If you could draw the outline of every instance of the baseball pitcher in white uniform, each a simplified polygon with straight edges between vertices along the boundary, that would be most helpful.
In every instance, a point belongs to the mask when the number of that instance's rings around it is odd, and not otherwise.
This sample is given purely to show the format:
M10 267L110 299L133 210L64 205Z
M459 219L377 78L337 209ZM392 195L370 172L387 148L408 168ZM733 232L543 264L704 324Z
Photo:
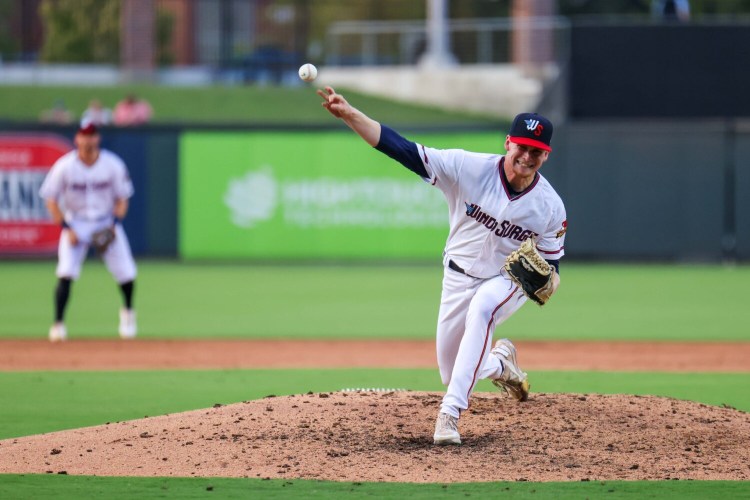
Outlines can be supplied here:
M543 304L559 286L559 261L564 253L564 242L567 223L563 202L547 180L538 172L551 152L552 125L544 116L524 112L515 117L505 141L506 155L467 152L459 149L439 150L412 142L353 107L331 87L316 91L323 99L322 106L335 117L342 120L367 143L401 163L431 185L442 191L448 203L450 228L443 255L444 273L436 336L437 359L442 382L447 388L439 410L433 438L435 444L461 444L458 422L462 412L469 408L469 398L478 380L488 378L499 388L519 402L527 400L530 387L527 374L520 369L514 344L504 337L493 344L494 331L526 302L527 296L505 267L508 256L534 244L533 250L549 271L549 281L537 302Z
M100 133L93 123L82 122L74 138L76 149L62 156L52 167L42 185L39 194L44 199L50 215L62 228L58 249L58 261L56 272L58 280L55 292L55 318L49 332L50 341L64 341L67 337L64 316L70 294L72 282L78 279L90 247L95 246L109 271L118 284L122 293L123 303L119 317L119 336L126 339L134 338L137 332L136 319L133 303L134 284L137 272L129 243L121 222L127 214L130 198L133 194L133 186L126 166L120 157L107 150L100 149Z

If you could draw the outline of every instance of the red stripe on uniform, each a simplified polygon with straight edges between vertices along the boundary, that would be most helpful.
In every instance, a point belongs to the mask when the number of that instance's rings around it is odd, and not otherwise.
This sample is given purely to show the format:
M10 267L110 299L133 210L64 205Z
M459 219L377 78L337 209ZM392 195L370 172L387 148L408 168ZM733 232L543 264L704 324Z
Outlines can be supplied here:
M422 149L423 155L423 159L425 166L429 164L429 161L424 145L420 145ZM437 181L437 177L436 177L432 180L431 185L435 185Z
M548 254L555 254L559 253L564 250L564 246L559 249L555 251L551 251L540 249L538 246L537 248L540 252Z
M477 381L478 372L481 367L481 363L488 344L488 340L491 338L493 331L494 315L503 305L509 301L518 289L517 285L511 292L493 311L491 315L491 318L488 324L484 341L484 346L478 363L475 369L471 386L470 387L466 396L468 400L473 389Z

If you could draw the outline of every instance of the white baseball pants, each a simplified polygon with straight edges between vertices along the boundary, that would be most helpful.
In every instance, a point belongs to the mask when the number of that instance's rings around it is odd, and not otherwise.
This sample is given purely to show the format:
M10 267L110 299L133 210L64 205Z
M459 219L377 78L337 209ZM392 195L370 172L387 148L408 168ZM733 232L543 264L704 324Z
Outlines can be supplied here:
M445 267L442 292L438 319L436 343L438 364L443 384L448 388L441 405L441 411L457 417L468 408L470 396L478 380L486 378L498 378L502 371L501 361L491 353L494 330L522 306L528 300L517 285L508 278L504 271L501 275L488 279L473 278Z
M76 220L69 222L70 228L77 234L78 242L75 246L71 244L68 234L68 229L63 229L58 246L58 263L55 275L60 278L70 278L74 280L79 278L82 266L87 256L90 245L91 235L96 231L111 225L111 220L106 219L101 221L86 221ZM120 224L115 224L115 238L103 255L102 258L107 268L116 281L120 284L132 281L136 278L137 272L135 263L125 231Z

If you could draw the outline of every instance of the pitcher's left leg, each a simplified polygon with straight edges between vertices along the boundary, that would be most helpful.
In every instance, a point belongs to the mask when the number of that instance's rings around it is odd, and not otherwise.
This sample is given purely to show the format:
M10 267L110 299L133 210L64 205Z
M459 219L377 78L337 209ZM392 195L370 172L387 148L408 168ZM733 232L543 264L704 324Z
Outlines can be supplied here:
M459 413L468 408L470 396L478 380L495 375L498 370L502 371L501 361L490 357L493 335L496 326L503 322L522 306L526 299L516 285L502 275L483 282L471 302L467 315L465 332L461 342L449 385L441 406L441 411L451 414Z

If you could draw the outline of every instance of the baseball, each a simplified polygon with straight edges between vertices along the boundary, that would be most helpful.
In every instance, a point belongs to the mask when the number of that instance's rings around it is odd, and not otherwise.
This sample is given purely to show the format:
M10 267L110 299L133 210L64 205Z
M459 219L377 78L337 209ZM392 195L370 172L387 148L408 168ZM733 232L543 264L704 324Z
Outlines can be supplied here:
M314 80L317 76L317 68L313 64L307 63L300 67L298 72L299 76L303 81L310 82Z

